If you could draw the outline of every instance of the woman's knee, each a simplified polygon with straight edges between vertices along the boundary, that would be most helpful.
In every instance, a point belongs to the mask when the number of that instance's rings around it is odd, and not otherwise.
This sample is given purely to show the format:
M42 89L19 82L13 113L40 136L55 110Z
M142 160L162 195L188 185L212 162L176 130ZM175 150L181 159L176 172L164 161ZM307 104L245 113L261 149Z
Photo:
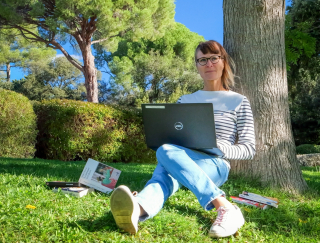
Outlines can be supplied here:
M164 144L162 145L158 148L156 152L156 156L158 160L158 161L165 157L168 157L168 153L174 149L177 149L177 146L172 144Z

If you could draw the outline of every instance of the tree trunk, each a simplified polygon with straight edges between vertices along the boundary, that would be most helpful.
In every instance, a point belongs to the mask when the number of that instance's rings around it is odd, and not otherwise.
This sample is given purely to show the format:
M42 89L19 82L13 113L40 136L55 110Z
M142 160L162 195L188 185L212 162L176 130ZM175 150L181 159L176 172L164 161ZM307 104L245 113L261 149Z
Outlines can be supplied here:
M279 186L290 192L299 193L307 189L307 185L303 178L296 156L289 111L287 77L286 68L284 32L285 24L285 0L224 0L223 4L224 16L224 46L226 50L234 60L236 65L236 75L240 78L236 82L236 91L248 97L252 107L255 125L256 147L256 154L253 160L247 161L232 161L231 165L233 173L259 178L265 184L272 186Z
M83 66L78 62L72 58L69 54L55 39L50 42L56 49L58 49L64 54L68 61L81 71L84 75L85 79L85 85L87 93L87 101L89 102L98 103L98 92L97 73L97 69L95 68L94 57L92 54L91 45L91 36L85 38L87 33L86 34L85 30L82 37L81 34L77 33L73 35L77 42L81 51L84 65Z
M11 68L10 63L7 63L6 66L7 80L7 82L10 82L11 76Z
M97 74L97 70L95 67L94 61L94 57L92 54L91 47L91 43L90 43L83 48L82 52L84 65L83 67L83 71L85 79L85 85L87 93L87 98L88 102L98 103L98 91Z

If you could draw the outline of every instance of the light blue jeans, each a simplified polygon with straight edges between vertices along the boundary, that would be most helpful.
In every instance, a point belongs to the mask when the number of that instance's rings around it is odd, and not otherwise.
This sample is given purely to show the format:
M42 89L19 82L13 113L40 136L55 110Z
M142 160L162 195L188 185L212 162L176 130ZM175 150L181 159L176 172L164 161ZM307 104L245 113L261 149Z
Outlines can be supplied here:
M156 153L158 164L154 171L152 178L147 183L144 189L138 194L137 198L138 202L147 213L145 217L140 217L140 221L143 221L156 215L161 209L165 201L179 189L182 185L186 187L194 193L202 207L206 210L212 210L214 207L211 201L222 195L226 194L218 188L228 180L229 168L224 161L216 156L208 154L198 151L171 144L165 144L158 148Z

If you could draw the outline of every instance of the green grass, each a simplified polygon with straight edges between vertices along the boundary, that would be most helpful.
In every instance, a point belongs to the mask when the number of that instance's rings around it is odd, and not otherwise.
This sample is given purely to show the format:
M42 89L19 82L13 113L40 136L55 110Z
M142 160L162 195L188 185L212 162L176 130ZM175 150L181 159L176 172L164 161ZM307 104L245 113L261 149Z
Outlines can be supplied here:
M185 189L180 190L166 202L162 211L154 218L139 224L139 232L135 235L121 233L116 226L110 211L109 201L110 195L97 192L88 195L82 198L77 198L58 193L53 193L45 186L45 182L56 180L77 181L86 162L66 162L35 159L12 159L0 158L0 242L210 242L214 241L229 242L320 242L320 168L303 168L303 174L310 188L306 194L297 196L268 188L264 188L258 183L239 178L231 177L222 188L228 195L237 195L243 190L279 198L281 203L277 209L273 208L262 210L246 206L240 206L246 219L246 224L242 227L237 236L218 240L208 237L208 231L217 214L213 211L207 212L201 208L195 196L189 191ZM123 171L117 185L126 184L133 190L141 190L146 182L150 179L155 165L107 163ZM29 204L35 206L35 210L25 208Z

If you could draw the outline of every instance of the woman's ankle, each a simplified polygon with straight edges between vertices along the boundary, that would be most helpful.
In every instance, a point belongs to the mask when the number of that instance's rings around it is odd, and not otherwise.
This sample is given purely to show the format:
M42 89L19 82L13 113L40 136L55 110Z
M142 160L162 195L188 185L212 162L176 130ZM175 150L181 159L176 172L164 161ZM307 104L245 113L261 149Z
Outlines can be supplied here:
M230 207L232 204L223 196L221 196L217 198L211 201L211 202L214 206L217 209L222 206L226 207Z
M146 211L145 211L141 205L139 204L140 211L140 215L139 216L141 217L147 215Z

